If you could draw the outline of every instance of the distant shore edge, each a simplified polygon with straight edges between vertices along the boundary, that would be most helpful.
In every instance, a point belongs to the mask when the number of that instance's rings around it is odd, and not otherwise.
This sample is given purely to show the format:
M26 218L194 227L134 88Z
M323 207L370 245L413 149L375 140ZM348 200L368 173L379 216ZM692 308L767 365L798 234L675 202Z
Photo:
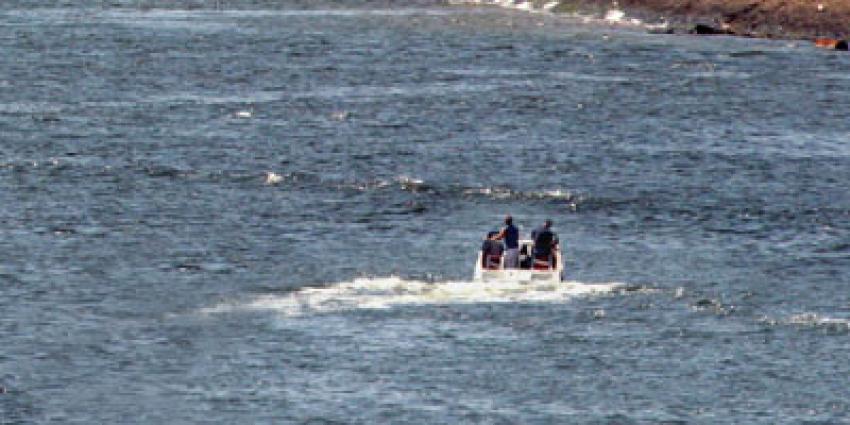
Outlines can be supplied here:
M587 14L603 17L613 10L622 11L627 17L639 19L648 24L663 24L664 32L706 35L732 35L750 37L812 40L821 38L846 39L850 36L850 1L842 0L526 0L489 0L451 1L457 3L490 4L548 11L555 13Z
M747 36L763 38L805 39L827 38L844 39L850 34L850 2L842 0L684 0L619 0L614 3L627 13L642 14L650 14L645 19L659 19L668 15L673 27L683 26L690 31L696 31L696 25L700 25L733 35ZM597 0L589 3L611 6L612 2ZM586 0L566 0L561 3L580 3Z

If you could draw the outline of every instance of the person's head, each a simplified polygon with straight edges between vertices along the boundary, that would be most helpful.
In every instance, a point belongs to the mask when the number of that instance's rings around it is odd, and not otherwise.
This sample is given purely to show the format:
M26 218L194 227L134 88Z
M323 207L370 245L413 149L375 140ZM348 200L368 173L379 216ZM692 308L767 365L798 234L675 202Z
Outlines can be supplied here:
M487 239L491 239L497 235L499 233L496 231L489 231L487 234Z
M506 215L505 219L504 220L505 225L512 225L513 220L511 215Z
M551 228L552 224L553 224L551 219L546 219L544 222L544 228L548 229Z

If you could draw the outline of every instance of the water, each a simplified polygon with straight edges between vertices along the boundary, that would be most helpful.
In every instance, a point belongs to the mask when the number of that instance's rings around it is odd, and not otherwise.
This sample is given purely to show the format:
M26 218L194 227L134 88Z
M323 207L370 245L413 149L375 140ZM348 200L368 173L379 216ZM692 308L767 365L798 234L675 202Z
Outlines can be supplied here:
M232 4L170 3L139 11L137 2L80 5L17 1L0 5L0 232L0 423L850 423L847 350L850 346L850 160L847 70L850 57L797 42L646 35L639 29L486 8L447 7L427 2L264 2ZM471 284L472 262L481 237L507 213L513 213L524 234L549 217L565 243L568 286Z

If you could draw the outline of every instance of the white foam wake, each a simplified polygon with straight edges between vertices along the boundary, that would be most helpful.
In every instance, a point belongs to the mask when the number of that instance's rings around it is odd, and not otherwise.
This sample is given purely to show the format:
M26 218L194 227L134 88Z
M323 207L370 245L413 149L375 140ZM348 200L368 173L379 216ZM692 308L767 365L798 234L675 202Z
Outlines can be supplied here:
M443 282L431 283L392 277L380 278L361 278L324 287L308 287L286 295L265 295L244 303L226 303L203 309L201 313L208 314L256 310L271 310L290 317L363 309L385 309L397 306L491 303L558 303L577 297L600 293L608 293L622 285L618 283L598 284L586 284L575 282L565 282L560 284L544 283L497 282L480 283L467 281Z

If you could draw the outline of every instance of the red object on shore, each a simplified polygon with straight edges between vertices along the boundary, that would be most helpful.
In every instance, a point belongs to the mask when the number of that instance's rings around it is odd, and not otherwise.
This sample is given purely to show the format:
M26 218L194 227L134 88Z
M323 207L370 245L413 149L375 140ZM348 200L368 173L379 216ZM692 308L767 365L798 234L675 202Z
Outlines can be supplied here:
M848 51L848 43L846 40L827 38L819 38L815 40L815 44L817 47L837 50Z

